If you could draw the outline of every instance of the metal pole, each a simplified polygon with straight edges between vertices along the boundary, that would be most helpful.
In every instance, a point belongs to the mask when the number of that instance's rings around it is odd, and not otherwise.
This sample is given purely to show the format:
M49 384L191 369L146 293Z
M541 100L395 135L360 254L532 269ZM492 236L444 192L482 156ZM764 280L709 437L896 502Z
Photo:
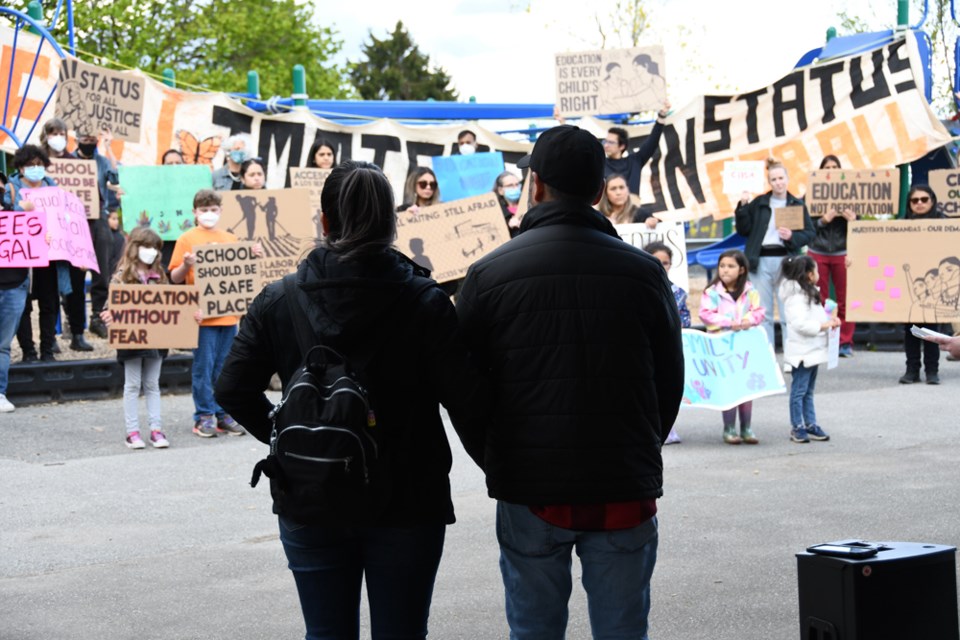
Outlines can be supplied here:
M826 42L829 42L837 36L837 31L835 27L829 27L826 32Z
M293 92L291 96L294 100L294 108L305 109L307 105L307 99L308 97L306 87L305 70L303 65L298 64L293 66Z
M162 79L163 84L172 88L176 88L175 71L169 68L167 68L162 71L163 81Z
M907 209L907 196L909 192L910 184L910 176L909 165L903 164L899 166L900 176L900 193L899 212L898 217L905 217ZM898 0L897 5L897 32L905 32L909 27L909 0Z
M252 70L247 73L247 93L258 99L260 98L260 85L259 76L258 71Z
M39 23L43 21L43 13L41 3L37 0L31 0L28 5L27 10L27 14L34 20ZM40 35L38 31L31 26L28 30L33 34Z

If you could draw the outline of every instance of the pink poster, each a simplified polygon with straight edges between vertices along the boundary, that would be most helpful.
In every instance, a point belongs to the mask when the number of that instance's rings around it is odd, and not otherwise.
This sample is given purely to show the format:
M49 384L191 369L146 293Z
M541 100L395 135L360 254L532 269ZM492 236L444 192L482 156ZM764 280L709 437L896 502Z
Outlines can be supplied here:
M49 260L64 260L79 268L99 271L83 203L72 193L57 187L42 187L35 189L25 188L21 190L22 198L33 203L36 210L45 211L47 215L47 229L50 235Z
M35 267L47 266L49 262L48 251L49 247L46 241L46 213L42 211L0 211L0 268Z

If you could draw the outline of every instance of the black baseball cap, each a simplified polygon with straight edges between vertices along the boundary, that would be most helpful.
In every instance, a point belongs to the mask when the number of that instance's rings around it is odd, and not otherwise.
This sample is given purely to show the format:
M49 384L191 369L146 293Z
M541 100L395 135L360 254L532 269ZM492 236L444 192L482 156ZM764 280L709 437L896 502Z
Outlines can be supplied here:
M605 154L602 146L596 137L588 132L572 125L560 125L546 131L540 135L531 153L517 161L517 167L521 169L529 167L538 174L542 182L564 193L576 196L594 197L601 191L604 181Z

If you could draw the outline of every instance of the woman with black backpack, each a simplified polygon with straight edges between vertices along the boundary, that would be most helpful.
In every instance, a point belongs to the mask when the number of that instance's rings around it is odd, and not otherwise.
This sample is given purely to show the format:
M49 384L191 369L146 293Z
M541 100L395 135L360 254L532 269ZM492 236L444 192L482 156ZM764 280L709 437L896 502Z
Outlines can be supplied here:
M386 178L376 165L350 160L333 169L321 193L325 242L308 255L295 274L268 286L250 306L215 389L218 402L256 438L271 445L271 454L256 467L254 483L261 472L269 476L281 540L296 581L308 638L358 638L361 582L366 579L373 638L425 638L433 587L448 524L455 522L448 478L452 459L439 410L441 402L457 420L458 432L468 453L482 466L484 439L482 411L490 399L485 383L471 364L459 333L454 307L426 271L392 248L396 233L393 193ZM263 393L275 371L285 386L283 399L276 409Z

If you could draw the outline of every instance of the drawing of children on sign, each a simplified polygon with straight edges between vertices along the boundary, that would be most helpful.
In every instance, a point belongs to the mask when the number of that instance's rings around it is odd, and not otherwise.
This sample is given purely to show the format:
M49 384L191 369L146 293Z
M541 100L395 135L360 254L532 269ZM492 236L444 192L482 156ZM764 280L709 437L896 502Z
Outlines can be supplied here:
M909 322L914 323L936 323L935 314L929 289L924 278L914 278L909 289L911 297L911 305L909 313ZM910 279L910 270L909 265L904 265L904 270L909 282Z
M433 272L434 268L432 262L428 256L424 254L424 243L422 238L416 237L410 239L409 246L412 260L417 264Z
M960 319L960 258L952 255L940 261L938 268L928 270L924 276L915 278L911 277L911 268L909 264L904 265L904 272L910 285L908 289L911 295L911 306L908 321L918 323L935 323Z
M622 66L617 62L610 62L605 66L606 76L601 82L599 89L599 102L601 112L606 113L616 112L622 109L621 98L630 97L632 93L630 81L625 78Z
M639 54L633 60L632 67L634 76L632 93L635 101L642 105L651 104L662 104L666 99L666 90L664 78L660 74L659 65L647 54Z
M957 311L960 301L960 260L956 256L953 256L942 259L938 266L940 290L939 295L939 303L944 307L946 311Z

